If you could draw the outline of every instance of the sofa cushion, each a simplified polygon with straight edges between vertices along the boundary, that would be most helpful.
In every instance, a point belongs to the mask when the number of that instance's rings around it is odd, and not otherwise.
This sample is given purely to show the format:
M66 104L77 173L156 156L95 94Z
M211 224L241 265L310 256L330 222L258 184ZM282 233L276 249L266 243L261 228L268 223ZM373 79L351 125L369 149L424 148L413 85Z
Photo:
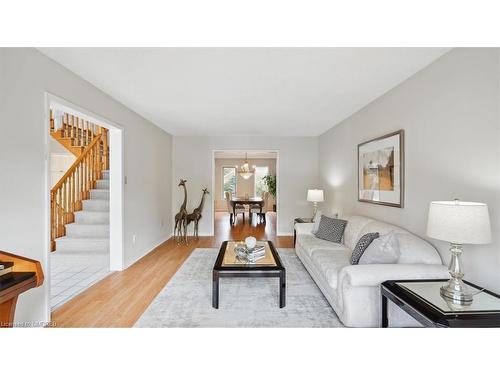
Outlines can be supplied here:
M342 218L348 222L344 234L344 244L351 249L354 249L357 242L361 236L360 234L364 227L369 223L374 221L373 219L365 217L352 215L354 216L343 216ZM378 232L376 229L369 232ZM366 230L363 234L368 233Z
M350 252L346 247L344 251L318 250L313 253L311 258L314 265L318 271L331 288L336 289L338 281L338 275L341 269L350 264Z
M347 221L339 219L328 217L322 214L319 226L317 232L313 234L319 238L324 240L331 241L337 243L341 243Z
M400 255L399 243L395 233L392 231L387 234L383 235L376 239L370 244L362 255L359 260L359 264L392 264L397 263ZM362 237L363 238L370 234L367 234Z
M380 221L372 221L362 228L359 234L359 237L367 233L378 232L382 237L390 232L399 233L409 233L408 231L400 227Z
M351 257L350 264L354 265L359 263L360 259L363 255L365 251L370 245L373 241L379 237L379 232L374 232L376 233L367 233L362 236L361 237L358 241L351 255Z
M311 234L303 234L297 237L297 244L301 246L306 254L310 257L312 257L312 254L317 250L327 250L331 251L334 250L338 251L351 252L344 245L320 239Z
M381 236L393 231L395 233L399 243L400 255L397 263L406 264L414 264L418 263L429 264L442 264L442 261L436 249L430 244L428 242L400 227L379 221L372 221L362 229L361 234L372 232L379 232Z
M437 264L439 265L443 264L442 260L438 252L430 243L410 233L397 233L396 235L398 239L400 252L398 263L403 264L414 264L418 263L423 264Z

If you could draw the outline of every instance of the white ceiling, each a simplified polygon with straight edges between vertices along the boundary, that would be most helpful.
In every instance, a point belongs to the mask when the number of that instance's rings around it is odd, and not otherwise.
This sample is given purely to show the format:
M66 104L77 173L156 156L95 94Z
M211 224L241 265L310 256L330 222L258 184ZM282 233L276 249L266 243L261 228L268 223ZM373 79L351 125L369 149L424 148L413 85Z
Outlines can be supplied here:
M243 159L247 157L249 159L277 159L277 152L273 151L215 151L214 154L214 158L219 159Z
M314 136L321 134L426 66L450 49L444 48L40 48L41 52L50 57L147 119L174 135L269 135Z

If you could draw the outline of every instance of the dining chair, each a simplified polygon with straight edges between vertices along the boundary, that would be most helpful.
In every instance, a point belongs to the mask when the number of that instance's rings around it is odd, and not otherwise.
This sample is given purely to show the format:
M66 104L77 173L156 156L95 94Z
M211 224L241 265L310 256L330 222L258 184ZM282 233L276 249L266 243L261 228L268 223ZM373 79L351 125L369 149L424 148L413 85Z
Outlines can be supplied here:
M230 215L230 225L234 225L236 221L236 217L233 217L233 208L231 202L232 194L228 191L225 192L225 196L227 207L228 212ZM237 204L234 211L237 216L240 212L243 216L243 221L245 221L245 215L246 209L244 205L241 205Z
M251 221L252 216L255 212L257 215L259 219L259 223L263 221L265 224L266 222L266 214L267 212L270 193L268 192L263 192L261 198L262 196L263 201L262 212L259 204L254 204L249 207L249 211L250 221Z

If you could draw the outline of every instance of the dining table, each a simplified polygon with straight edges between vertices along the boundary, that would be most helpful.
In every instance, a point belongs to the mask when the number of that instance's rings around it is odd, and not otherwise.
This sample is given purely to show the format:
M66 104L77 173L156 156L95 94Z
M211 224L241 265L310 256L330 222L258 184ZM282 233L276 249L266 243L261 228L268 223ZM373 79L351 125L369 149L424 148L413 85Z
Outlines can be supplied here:
M264 201L262 197L232 197L230 202L233 210L233 224L235 223L236 213L236 206L239 205L259 205L260 209L260 213L262 213L262 209L264 204ZM250 218L249 219L251 223L252 219L251 215L250 214Z

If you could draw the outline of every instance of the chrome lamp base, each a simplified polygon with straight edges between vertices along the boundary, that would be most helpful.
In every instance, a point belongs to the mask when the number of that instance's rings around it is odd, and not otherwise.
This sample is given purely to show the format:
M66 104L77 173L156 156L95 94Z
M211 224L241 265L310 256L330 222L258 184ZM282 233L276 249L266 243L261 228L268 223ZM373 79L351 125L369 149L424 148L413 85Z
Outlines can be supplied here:
M313 219L317 216L316 215L318 208L318 204L317 202L313 202L313 215L312 217Z
M455 304L467 306L472 304L473 300L473 295L467 286L462 280L463 276L461 260L460 256L462 252L462 244L451 244L450 250L452 254L449 267L451 278L447 283L440 288L440 293L443 298Z

